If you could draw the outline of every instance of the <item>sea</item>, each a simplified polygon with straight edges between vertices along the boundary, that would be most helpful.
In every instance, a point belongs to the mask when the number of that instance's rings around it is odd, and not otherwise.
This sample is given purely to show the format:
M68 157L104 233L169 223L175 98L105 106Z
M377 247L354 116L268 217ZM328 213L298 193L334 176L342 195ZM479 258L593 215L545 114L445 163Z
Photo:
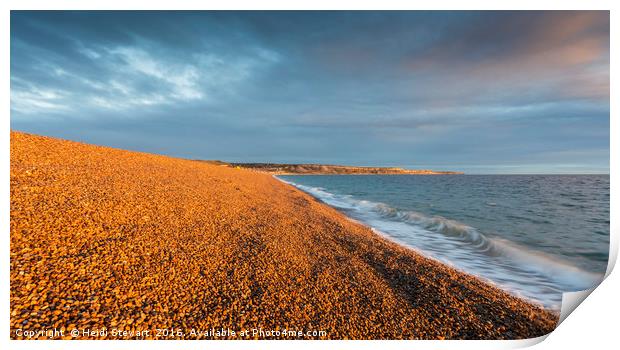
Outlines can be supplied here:
M340 211L349 217L370 227L377 233L432 258L487 281L513 294L557 312L561 309L562 292L584 290L592 287L601 281L607 269L610 235L610 175L288 175L277 178L304 191Z

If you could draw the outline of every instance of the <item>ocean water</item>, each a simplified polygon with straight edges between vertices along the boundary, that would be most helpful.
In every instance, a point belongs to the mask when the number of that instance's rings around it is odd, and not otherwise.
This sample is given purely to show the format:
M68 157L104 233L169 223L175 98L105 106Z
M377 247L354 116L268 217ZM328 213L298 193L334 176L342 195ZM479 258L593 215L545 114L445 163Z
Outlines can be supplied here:
M560 311L562 292L587 289L599 282L606 271L609 247L609 208L610 184L608 175L449 175L437 176L403 175L297 175L278 177L341 211L348 216L371 227L380 234L458 269L480 277L515 295L528 299L555 311Z

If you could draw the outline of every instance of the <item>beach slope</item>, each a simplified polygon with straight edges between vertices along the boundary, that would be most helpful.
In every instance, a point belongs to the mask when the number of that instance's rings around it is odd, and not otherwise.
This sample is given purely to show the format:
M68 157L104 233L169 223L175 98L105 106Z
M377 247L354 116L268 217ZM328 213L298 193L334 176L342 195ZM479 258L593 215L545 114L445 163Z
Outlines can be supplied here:
M69 329L151 330L138 338L153 338L159 329L181 330L164 339L206 338L221 339L213 334L197 333L222 328L235 331L234 339L269 338L263 334L252 334L252 329L327 332L319 335L307 335L300 338L360 339L523 338L540 336L553 330L558 317L470 276L426 258L381 237L306 194L263 173L162 156L107 148L11 131L10 202L10 262L11 338L19 338L17 330L65 329L69 339ZM118 339L109 333L93 337ZM241 330L249 330L249 336L239 336Z

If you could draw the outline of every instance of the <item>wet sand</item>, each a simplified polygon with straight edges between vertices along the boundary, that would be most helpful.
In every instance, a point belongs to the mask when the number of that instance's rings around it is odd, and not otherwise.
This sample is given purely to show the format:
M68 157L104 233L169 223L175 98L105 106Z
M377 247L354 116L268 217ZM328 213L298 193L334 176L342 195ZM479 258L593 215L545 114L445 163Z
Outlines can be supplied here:
M121 150L20 133L11 132L11 233L10 262L11 338L21 338L15 330L64 329L69 339L69 329L152 330L145 338L153 338L158 329L181 329L185 335L163 339L222 338L189 334L191 329L202 331L223 328L238 331L262 328L266 330L327 331L323 336L306 336L300 338L359 339L510 339L536 337L554 330L557 316L486 283L427 258L383 238L308 195L265 174L249 170L229 168L200 162ZM252 339L238 334L229 338ZM100 338L118 339L109 334Z

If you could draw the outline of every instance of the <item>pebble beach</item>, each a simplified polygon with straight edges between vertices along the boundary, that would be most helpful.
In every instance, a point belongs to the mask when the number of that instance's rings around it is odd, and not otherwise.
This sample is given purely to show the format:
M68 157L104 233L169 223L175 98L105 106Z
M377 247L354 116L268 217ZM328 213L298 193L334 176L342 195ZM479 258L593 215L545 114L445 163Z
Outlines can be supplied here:
M10 322L12 339L49 339L38 330L62 329L59 339L516 339L538 337L554 330L559 315L505 292L488 283L426 257L381 236L307 194L264 173L195 161L92 145L12 131L11 135L10 166ZM251 332L256 329L296 331L295 336ZM218 329L235 331L214 334ZM109 332L83 333L103 329ZM69 331L80 330L76 337Z

